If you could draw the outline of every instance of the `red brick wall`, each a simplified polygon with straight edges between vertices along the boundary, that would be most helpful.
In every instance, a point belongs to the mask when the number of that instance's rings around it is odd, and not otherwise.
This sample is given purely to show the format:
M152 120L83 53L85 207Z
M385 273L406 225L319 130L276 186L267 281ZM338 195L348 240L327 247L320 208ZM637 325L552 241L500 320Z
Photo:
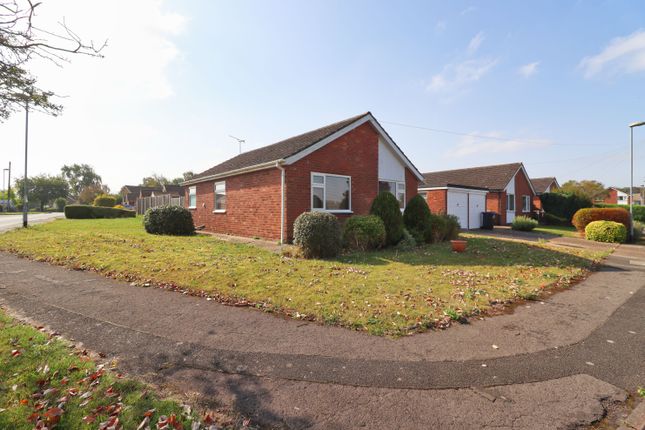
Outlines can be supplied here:
M536 195L533 198L533 208L539 210L543 209L542 208L541 199L540 201L540 196Z
M446 213L447 209L447 190L432 190L427 192L426 196L426 200L430 209L433 214L439 214Z
M280 240L280 216L281 172L276 168L263 170L225 178L226 186L227 207L225 213L213 213L214 205L214 181L210 181L196 184L197 190L197 209L190 209L196 226L205 225L207 230L220 233L251 237L258 237L275 240ZM187 206L189 203L189 186L185 191Z
M529 183L529 179L525 175L523 170L520 170L515 177L515 201L516 199L515 212L516 216L524 215L525 216L530 215L532 210L532 206L535 195L532 191ZM531 205L528 212L523 212L522 207L522 195L528 195Z
M618 194L617 190L613 189L610 189L608 195L604 198L603 202L607 204L617 204L618 202Z
M405 170L406 192L406 204L411 199L418 194L419 181L416 177L411 170L406 167Z
M500 225L506 224L506 192L488 192L486 198L486 211L495 212L499 215L498 220Z

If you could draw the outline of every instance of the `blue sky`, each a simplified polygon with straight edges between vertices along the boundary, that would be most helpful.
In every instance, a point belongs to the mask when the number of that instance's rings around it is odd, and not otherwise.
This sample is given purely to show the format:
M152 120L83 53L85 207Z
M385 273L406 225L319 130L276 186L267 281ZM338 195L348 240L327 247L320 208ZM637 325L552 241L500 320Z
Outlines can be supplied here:
M34 64L42 82L65 95L66 112L59 119L33 115L31 171L55 173L63 163L82 162L93 164L114 191L154 172L172 177L186 170L201 171L236 154L239 147L229 134L246 139L245 151L369 110L373 113L422 172L523 160L531 177L556 175L561 183L568 179L597 179L608 185L629 185L628 123L645 119L645 9L630 1L473 2L295 1L169 1L141 0L125 14L111 2L63 0L55 8L45 1L40 19L52 22L64 15L69 25L87 38L110 40L103 60L76 58L62 69L45 64ZM1 162L22 163L22 116L0 125ZM645 182L645 127L636 131L636 185Z

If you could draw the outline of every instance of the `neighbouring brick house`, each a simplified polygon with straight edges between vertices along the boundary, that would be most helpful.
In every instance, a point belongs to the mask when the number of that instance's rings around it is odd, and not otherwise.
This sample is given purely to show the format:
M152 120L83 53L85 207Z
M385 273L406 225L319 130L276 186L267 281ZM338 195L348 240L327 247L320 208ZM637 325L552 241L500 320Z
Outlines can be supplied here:
M367 214L374 198L381 190L391 191L400 202L401 208L414 196L423 177L370 112L363 114L260 148L240 154L201 173L183 184L186 188L186 204L192 214L196 226L202 225L209 231L234 235L289 241L293 238L293 224L297 216L306 211L328 211L342 219L350 216Z
M165 195L169 195L173 197L180 197L185 193L182 185L165 184L157 187L151 187L128 185L123 186L120 191L123 201L123 205L132 206L136 205L137 198L151 197Z
M481 213L485 211L495 212L499 215L498 220L499 224L510 224L517 215L530 215L533 209L533 204L536 194L522 163L515 163L424 173L424 183L419 186L419 192L424 194L432 213L447 213L459 217L462 228L478 228L481 223Z
M536 194L536 195L533 201L533 204L536 209L542 209L540 195L547 193L553 192L560 188L559 184L555 177L544 177L542 178L532 178L530 179Z
M603 198L595 200L600 203L611 204L629 204L629 194L622 191L613 187L607 188L607 195Z

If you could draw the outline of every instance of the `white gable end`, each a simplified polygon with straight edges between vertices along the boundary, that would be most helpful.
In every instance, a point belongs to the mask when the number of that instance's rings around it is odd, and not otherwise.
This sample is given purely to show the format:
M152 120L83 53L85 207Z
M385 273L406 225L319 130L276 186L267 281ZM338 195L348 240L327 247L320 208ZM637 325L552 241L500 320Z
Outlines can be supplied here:
M387 143L379 136L378 147L378 175L379 179L404 182L405 180L405 165L395 154Z

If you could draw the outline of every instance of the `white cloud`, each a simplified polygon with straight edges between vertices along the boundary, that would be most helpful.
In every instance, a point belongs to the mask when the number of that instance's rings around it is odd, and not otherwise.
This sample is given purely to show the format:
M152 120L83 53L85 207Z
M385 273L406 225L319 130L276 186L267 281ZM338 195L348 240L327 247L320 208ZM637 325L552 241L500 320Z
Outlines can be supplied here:
M540 63L541 62L537 61L535 62L529 63L522 66L518 68L518 73L524 77L524 78L528 78L532 76L538 72L538 67Z
M473 54L478 50L485 38L484 32L480 32L472 38L469 43L467 49L468 54L471 55Z
M502 133L495 131L483 133L474 132L469 136L465 136L446 154L451 157L465 157L480 154L503 153L515 152L521 150L541 148L550 146L552 142L545 139L508 139L504 138Z
M426 88L429 92L442 92L458 90L469 84L478 81L492 69L497 63L498 59L474 59L455 64L449 64L445 66L441 73L434 75Z
M605 71L611 74L623 74L641 72L645 72L645 30L639 30L628 36L615 38L597 55L586 57L580 62L579 66L583 71L585 78L591 78Z
M477 7L473 6L469 6L460 12L460 15L464 16L465 15L472 13L478 10Z

